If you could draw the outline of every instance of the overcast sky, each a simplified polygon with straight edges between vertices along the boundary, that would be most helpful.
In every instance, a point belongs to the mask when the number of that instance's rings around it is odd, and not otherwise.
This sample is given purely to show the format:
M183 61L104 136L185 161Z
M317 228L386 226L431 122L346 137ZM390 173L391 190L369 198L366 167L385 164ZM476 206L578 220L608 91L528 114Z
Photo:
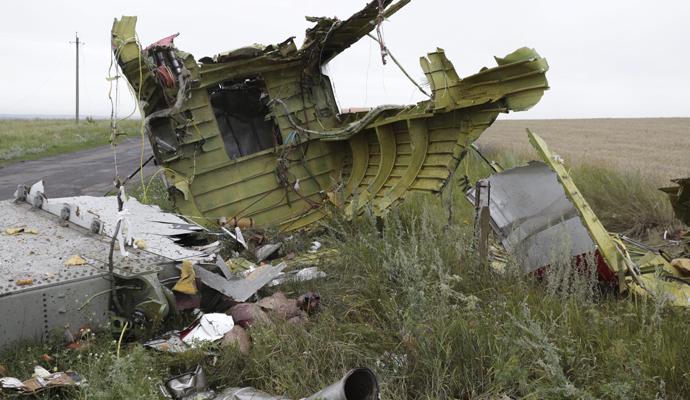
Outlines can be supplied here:
M423 77L417 58L437 47L443 48L461 76L474 73L482 67L495 65L492 55L502 56L522 46L534 47L550 64L548 75L551 89L531 111L513 114L517 118L668 117L690 115L690 1L682 0L587 0L583 1L521 0L468 1L456 0L414 0L384 24L385 40L392 52L418 81ZM0 14L0 114L74 114L75 57L73 41L75 30L86 44L81 51L81 115L105 116L110 114L107 77L110 58L110 30L113 18L123 15L139 15L138 34L144 45L178 31L177 47L200 57L255 43L272 44L294 35L299 46L309 25L304 15L348 17L363 6L367 0L316 0L136 1L41 1L26 0L3 4ZM330 63L328 67L341 107L371 106L383 103L410 103L422 98L391 61L383 67L376 43L365 38ZM134 104L124 84L119 114L126 114Z

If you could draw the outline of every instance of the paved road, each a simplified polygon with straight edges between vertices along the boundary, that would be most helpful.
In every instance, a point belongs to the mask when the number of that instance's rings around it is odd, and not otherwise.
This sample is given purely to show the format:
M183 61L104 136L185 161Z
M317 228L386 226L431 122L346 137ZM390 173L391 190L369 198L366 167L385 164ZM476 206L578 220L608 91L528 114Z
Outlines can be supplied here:
M81 151L54 156L32 161L27 161L0 167L0 200L12 198L14 192L18 184L31 185L39 180L43 179L47 196L52 198L71 196L86 195L101 196L111 188L113 179L115 175L115 166L112 148L108 145ZM117 150L118 172L120 176L127 177L138 168L140 161L140 138L128 138L118 145ZM156 170L152 160L144 169L145 176ZM144 156L144 161L152 154L147 141Z

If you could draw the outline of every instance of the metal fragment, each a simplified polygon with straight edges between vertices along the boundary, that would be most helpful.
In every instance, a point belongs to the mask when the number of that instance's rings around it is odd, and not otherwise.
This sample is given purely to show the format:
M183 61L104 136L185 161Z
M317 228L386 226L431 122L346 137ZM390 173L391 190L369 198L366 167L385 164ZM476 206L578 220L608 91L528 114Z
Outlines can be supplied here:
M491 196L489 206L492 226L507 251L515 256L526 272L531 272L551 264L558 255L554 251L566 250L573 257L594 253L595 247L587 231L577 215L577 211L558 182L556 174L542 162L530 162L527 166L517 167L494 174L485 180L491 184ZM472 188L467 194L469 200L474 203L476 190Z
M236 301L243 302L248 299L260 289L265 286L279 275L288 265L284 262L274 266L267 264L258 267L243 278L236 277L235 279L228 280L219 275L212 272L199 265L195 265L194 269L198 278L207 286Z

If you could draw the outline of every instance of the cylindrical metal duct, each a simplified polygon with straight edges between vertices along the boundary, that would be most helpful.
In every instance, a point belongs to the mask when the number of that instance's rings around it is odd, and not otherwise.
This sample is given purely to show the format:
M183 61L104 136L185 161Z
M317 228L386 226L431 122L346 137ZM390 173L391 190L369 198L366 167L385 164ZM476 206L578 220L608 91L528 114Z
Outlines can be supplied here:
M367 368L357 368L350 371L338 382L330 386L307 398L306 400L379 400L379 390L377 378L373 372Z
M367 368L356 368L348 372L341 380L311 396L301 400L379 400L379 388L377 379L373 372ZM285 397L270 395L253 388L231 388L226 390L212 400L290 400Z

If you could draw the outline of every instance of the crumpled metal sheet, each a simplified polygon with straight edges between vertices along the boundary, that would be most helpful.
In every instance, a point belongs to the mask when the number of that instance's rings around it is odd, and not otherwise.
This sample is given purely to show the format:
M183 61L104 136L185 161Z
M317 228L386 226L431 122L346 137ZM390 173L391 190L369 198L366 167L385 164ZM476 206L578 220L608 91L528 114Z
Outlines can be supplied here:
M184 343L180 337L180 331L171 331L165 333L157 338L148 341L143 344L144 347L153 349L161 352L180 353L187 351L189 349L186 343Z
M554 172L542 162L531 162L526 166L518 167L495 174L487 178L491 188L489 205L492 227L499 237L506 250L515 256L528 273L550 264L565 251L569 251L572 257L595 252L595 245L581 221L576 209L567 197ZM475 188L468 190L467 199L474 203Z
M234 327L234 320L231 316L221 313L204 314L181 331L170 331L154 339L145 342L143 346L162 352L181 353L193 348L202 343L207 342L214 342L223 338L225 334L231 331Z
M207 391L208 385L205 373L201 365L198 365L195 370L190 372L169 378L161 389L163 394L170 398L177 399L192 398L196 399L205 398L212 398L213 394ZM203 397L205 392L208 397Z
M260 289L280 275L283 270L287 267L287 263L283 262L275 266L267 264L258 267L251 272L244 278L230 279L226 279L222 276L214 273L198 265L194 266L196 275L205 285L229 297L238 302L244 302Z
M203 315L196 321L192 324L191 329L187 328L180 336L183 342L193 347L204 342L211 342L222 339L225 334L233 329L234 323L232 316L222 313L211 313Z

